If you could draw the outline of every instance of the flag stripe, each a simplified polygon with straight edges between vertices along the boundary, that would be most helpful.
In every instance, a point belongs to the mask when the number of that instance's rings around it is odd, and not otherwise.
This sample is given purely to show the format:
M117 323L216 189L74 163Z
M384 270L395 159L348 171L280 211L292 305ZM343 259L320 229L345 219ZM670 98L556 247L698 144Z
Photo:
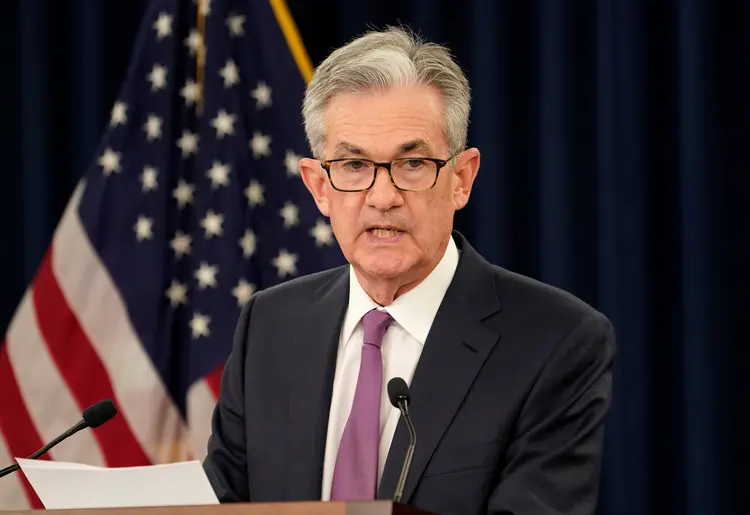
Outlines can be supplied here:
M0 479L0 499L2 499L2 505L0 505L0 509L5 510L26 510L32 507L27 499L23 483L24 478L20 473L15 473ZM0 432L0 468L15 461L11 456L3 437L2 432Z
M43 446L44 444L41 440L25 406L23 398L17 384L14 371L7 352L7 345L3 345L0 351L0 388L2 403L2 408L0 412L0 431L4 437L7 446L12 456L28 456ZM28 499L33 508L41 508L42 506L38 498L31 488L27 480L23 476L22 483Z
M205 379L207 384L215 398L218 399L220 392L221 380L224 368L224 365L221 365L213 370Z
M201 380L192 385L188 392L188 421L190 426L191 442L192 450L196 459L203 460L205 457L207 449L207 443L211 433L211 415L217 400L206 380Z
M7 337L6 346L9 361L13 364L18 388L39 437L44 443L49 442L67 430L81 419L81 408L75 401L68 385L63 378L50 353L47 344L40 331L33 301L33 293L27 293L23 298ZM75 460L77 456L86 456L86 463L94 465L104 465L103 458L96 440L90 432L83 432L71 440L50 450L50 455L53 459L63 461Z
M59 287L52 271L51 260L54 255L53 247L43 261L33 288L35 306L38 313L40 331L44 336L54 360L80 405L85 407L104 399L111 399L118 405L118 398L111 385L105 368L79 324L75 313L71 311ZM101 444L106 462L109 466L144 465L150 462L132 433L125 418L117 416L94 432Z
M196 459L204 459L207 449L207 443L211 433L211 421L214 408L219 397L221 377L224 368L223 364L217 367L202 380L195 383L188 392L188 409L192 448Z
M179 413L168 395L160 378L131 325L129 315L115 286L94 250L81 224L77 209L84 186L83 182L73 195L53 240L54 251L52 264L60 289L101 361L118 399L117 405L121 415L127 420L136 438L152 463L162 463L177 459L190 459L186 443L186 430ZM175 455L177 447L185 449ZM74 255L76 259L65 259Z

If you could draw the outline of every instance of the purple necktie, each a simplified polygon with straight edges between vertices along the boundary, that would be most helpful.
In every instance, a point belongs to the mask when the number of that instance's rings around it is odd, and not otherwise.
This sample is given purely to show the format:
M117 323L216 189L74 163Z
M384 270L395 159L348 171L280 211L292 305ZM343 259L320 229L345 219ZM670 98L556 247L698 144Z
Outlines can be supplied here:
M380 407L382 391L382 365L381 346L383 337L392 320L388 313L374 309L363 316L364 336L359 374L351 411L340 442L334 472L331 493L331 500L352 500L375 499L377 487L380 423Z

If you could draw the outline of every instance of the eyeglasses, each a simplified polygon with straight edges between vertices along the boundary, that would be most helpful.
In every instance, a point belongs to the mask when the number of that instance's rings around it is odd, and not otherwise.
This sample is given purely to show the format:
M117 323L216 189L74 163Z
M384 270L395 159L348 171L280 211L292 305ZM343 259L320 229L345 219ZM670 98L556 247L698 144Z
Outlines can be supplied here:
M334 189L344 192L359 192L368 190L374 185L378 168L385 168L388 172L392 183L398 190L416 192L429 190L435 186L439 172L455 155L447 159L443 159L420 157L412 157L399 159L389 162L377 162L362 158L345 158L321 161L322 168L327 172L329 180Z

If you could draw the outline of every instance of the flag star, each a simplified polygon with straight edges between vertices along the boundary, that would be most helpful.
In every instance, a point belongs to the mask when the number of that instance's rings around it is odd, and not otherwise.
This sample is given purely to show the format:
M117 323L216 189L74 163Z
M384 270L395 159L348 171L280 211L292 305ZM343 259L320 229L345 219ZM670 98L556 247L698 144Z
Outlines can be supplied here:
M227 18L226 23L228 27L231 36L240 36L244 34L244 30L243 26L245 19L245 17L241 15L232 15Z
M209 210L207 213L206 217L201 220L200 224L205 230L205 234L206 238L210 238L214 236L221 236L223 231L222 226L224 219L223 215L214 213L213 211Z
M253 155L256 159L260 156L266 156L270 155L270 149L271 137L263 134L257 131L255 131L252 138L249 143L250 148L252 149Z
M162 89L166 86L166 79L167 69L159 64L155 64L147 78L150 83L151 81L151 90L154 91Z
M192 333L193 340L202 336L206 337L210 336L210 331L209 327L211 320L209 316L196 312L192 318L190 322L190 326Z
M151 239L153 235L153 219L140 215L134 227L138 241L142 241L146 239Z
M318 220L315 226L311 229L310 234L315 238L316 242L316 246L329 245L333 244L333 235L332 230L329 224L321 220Z
M180 138L177 142L177 146L182 150L182 156L185 157L192 153L196 153L198 148L198 142L199 138L198 135L187 130L185 130Z
M156 190L158 185L157 180L158 171L153 166L145 166L141 175L142 189L145 192Z
M233 135L234 129L235 115L231 115L222 109L212 121L212 125L216 130L217 138L221 139L225 135Z
M200 50L202 50L204 41L201 33L194 29L190 31L189 36L185 40L185 44L189 49L189 54L192 56L196 54Z
M251 297L255 291L255 286L244 279L240 279L237 285L232 289L232 295L236 297L239 306L241 307L248 302Z
M121 172L121 166L120 162L121 154L117 152L114 152L111 148L107 148L102 155L98 158L98 163L102 168L105 176L107 176L114 172Z
M219 74L224 80L224 86L229 87L239 82L239 71L236 65L233 60L229 59L226 63L224 67L220 69Z
M271 97L272 90L264 81L260 81L256 87L251 93L251 95L256 101L256 108L260 109L271 106L272 102Z
M110 125L115 126L121 124L125 124L127 120L127 104L124 102L116 102L111 110Z
M185 100L186 105L189 106L195 103L199 100L200 96L200 90L196 82L192 79L188 79L183 87L180 92L180 94Z
M299 168L299 164L302 157L290 150L287 150L285 158L285 165L288 175L293 176L299 176L300 173Z
M299 223L299 208L294 204L290 202L286 202L284 206L280 211L280 215L284 218L284 227L289 228L295 226Z
M260 81L253 91L249 93L255 100L255 109L261 109L271 106L271 93L272 91L270 86L264 82Z
M172 25L172 16L166 13L162 12L154 23L153 26L157 33L157 38L161 39L171 34Z
M179 304L186 304L187 298L187 287L183 284L174 280L173 280L169 288L167 289L166 294L170 301L170 303L173 307Z
M184 208L186 204L193 202L193 197L195 190L195 186L191 184L185 182L184 180L180 179L177 187L173 191L173 197L177 200L179 208Z
M147 134L147 139L150 141L154 139L158 139L161 135L162 119L155 115L151 114L144 125L144 129Z
M170 246L174 251L177 257L179 258L190 253L192 240L191 236L189 234L185 234L181 231L176 231L174 238L170 242Z
M212 188L215 189L221 186L228 186L229 182L229 178L230 166L226 164L223 164L215 160L212 166L207 173L207 176L211 179L212 183Z
M218 272L218 268L215 266L210 266L205 262L201 262L199 269L195 272L195 276L199 283L199 288L204 289L209 286L213 287L217 287L216 275Z
M272 260L272 264L277 268L279 277L282 278L287 275L296 275L296 264L298 257L296 254L292 254L282 248L278 256Z
M248 186L244 191L245 195L248 199L249 206L254 207L258 205L263 205L265 201L264 196L264 189L262 185L255 180L252 180Z
M257 239L253 231L247 229L243 236L240 240L239 244L243 251L243 256L247 258L251 257L255 252L257 245Z

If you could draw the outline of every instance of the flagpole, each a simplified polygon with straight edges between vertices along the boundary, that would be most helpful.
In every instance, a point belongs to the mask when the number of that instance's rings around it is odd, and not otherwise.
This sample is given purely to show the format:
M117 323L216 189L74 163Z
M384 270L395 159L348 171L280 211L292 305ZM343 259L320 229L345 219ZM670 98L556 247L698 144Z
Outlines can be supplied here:
M196 111L198 116L202 115L204 83L205 49L206 47L205 36L205 0L197 0L197 30L200 36L201 43L198 46L196 54L196 82L198 90L198 98L196 104Z

